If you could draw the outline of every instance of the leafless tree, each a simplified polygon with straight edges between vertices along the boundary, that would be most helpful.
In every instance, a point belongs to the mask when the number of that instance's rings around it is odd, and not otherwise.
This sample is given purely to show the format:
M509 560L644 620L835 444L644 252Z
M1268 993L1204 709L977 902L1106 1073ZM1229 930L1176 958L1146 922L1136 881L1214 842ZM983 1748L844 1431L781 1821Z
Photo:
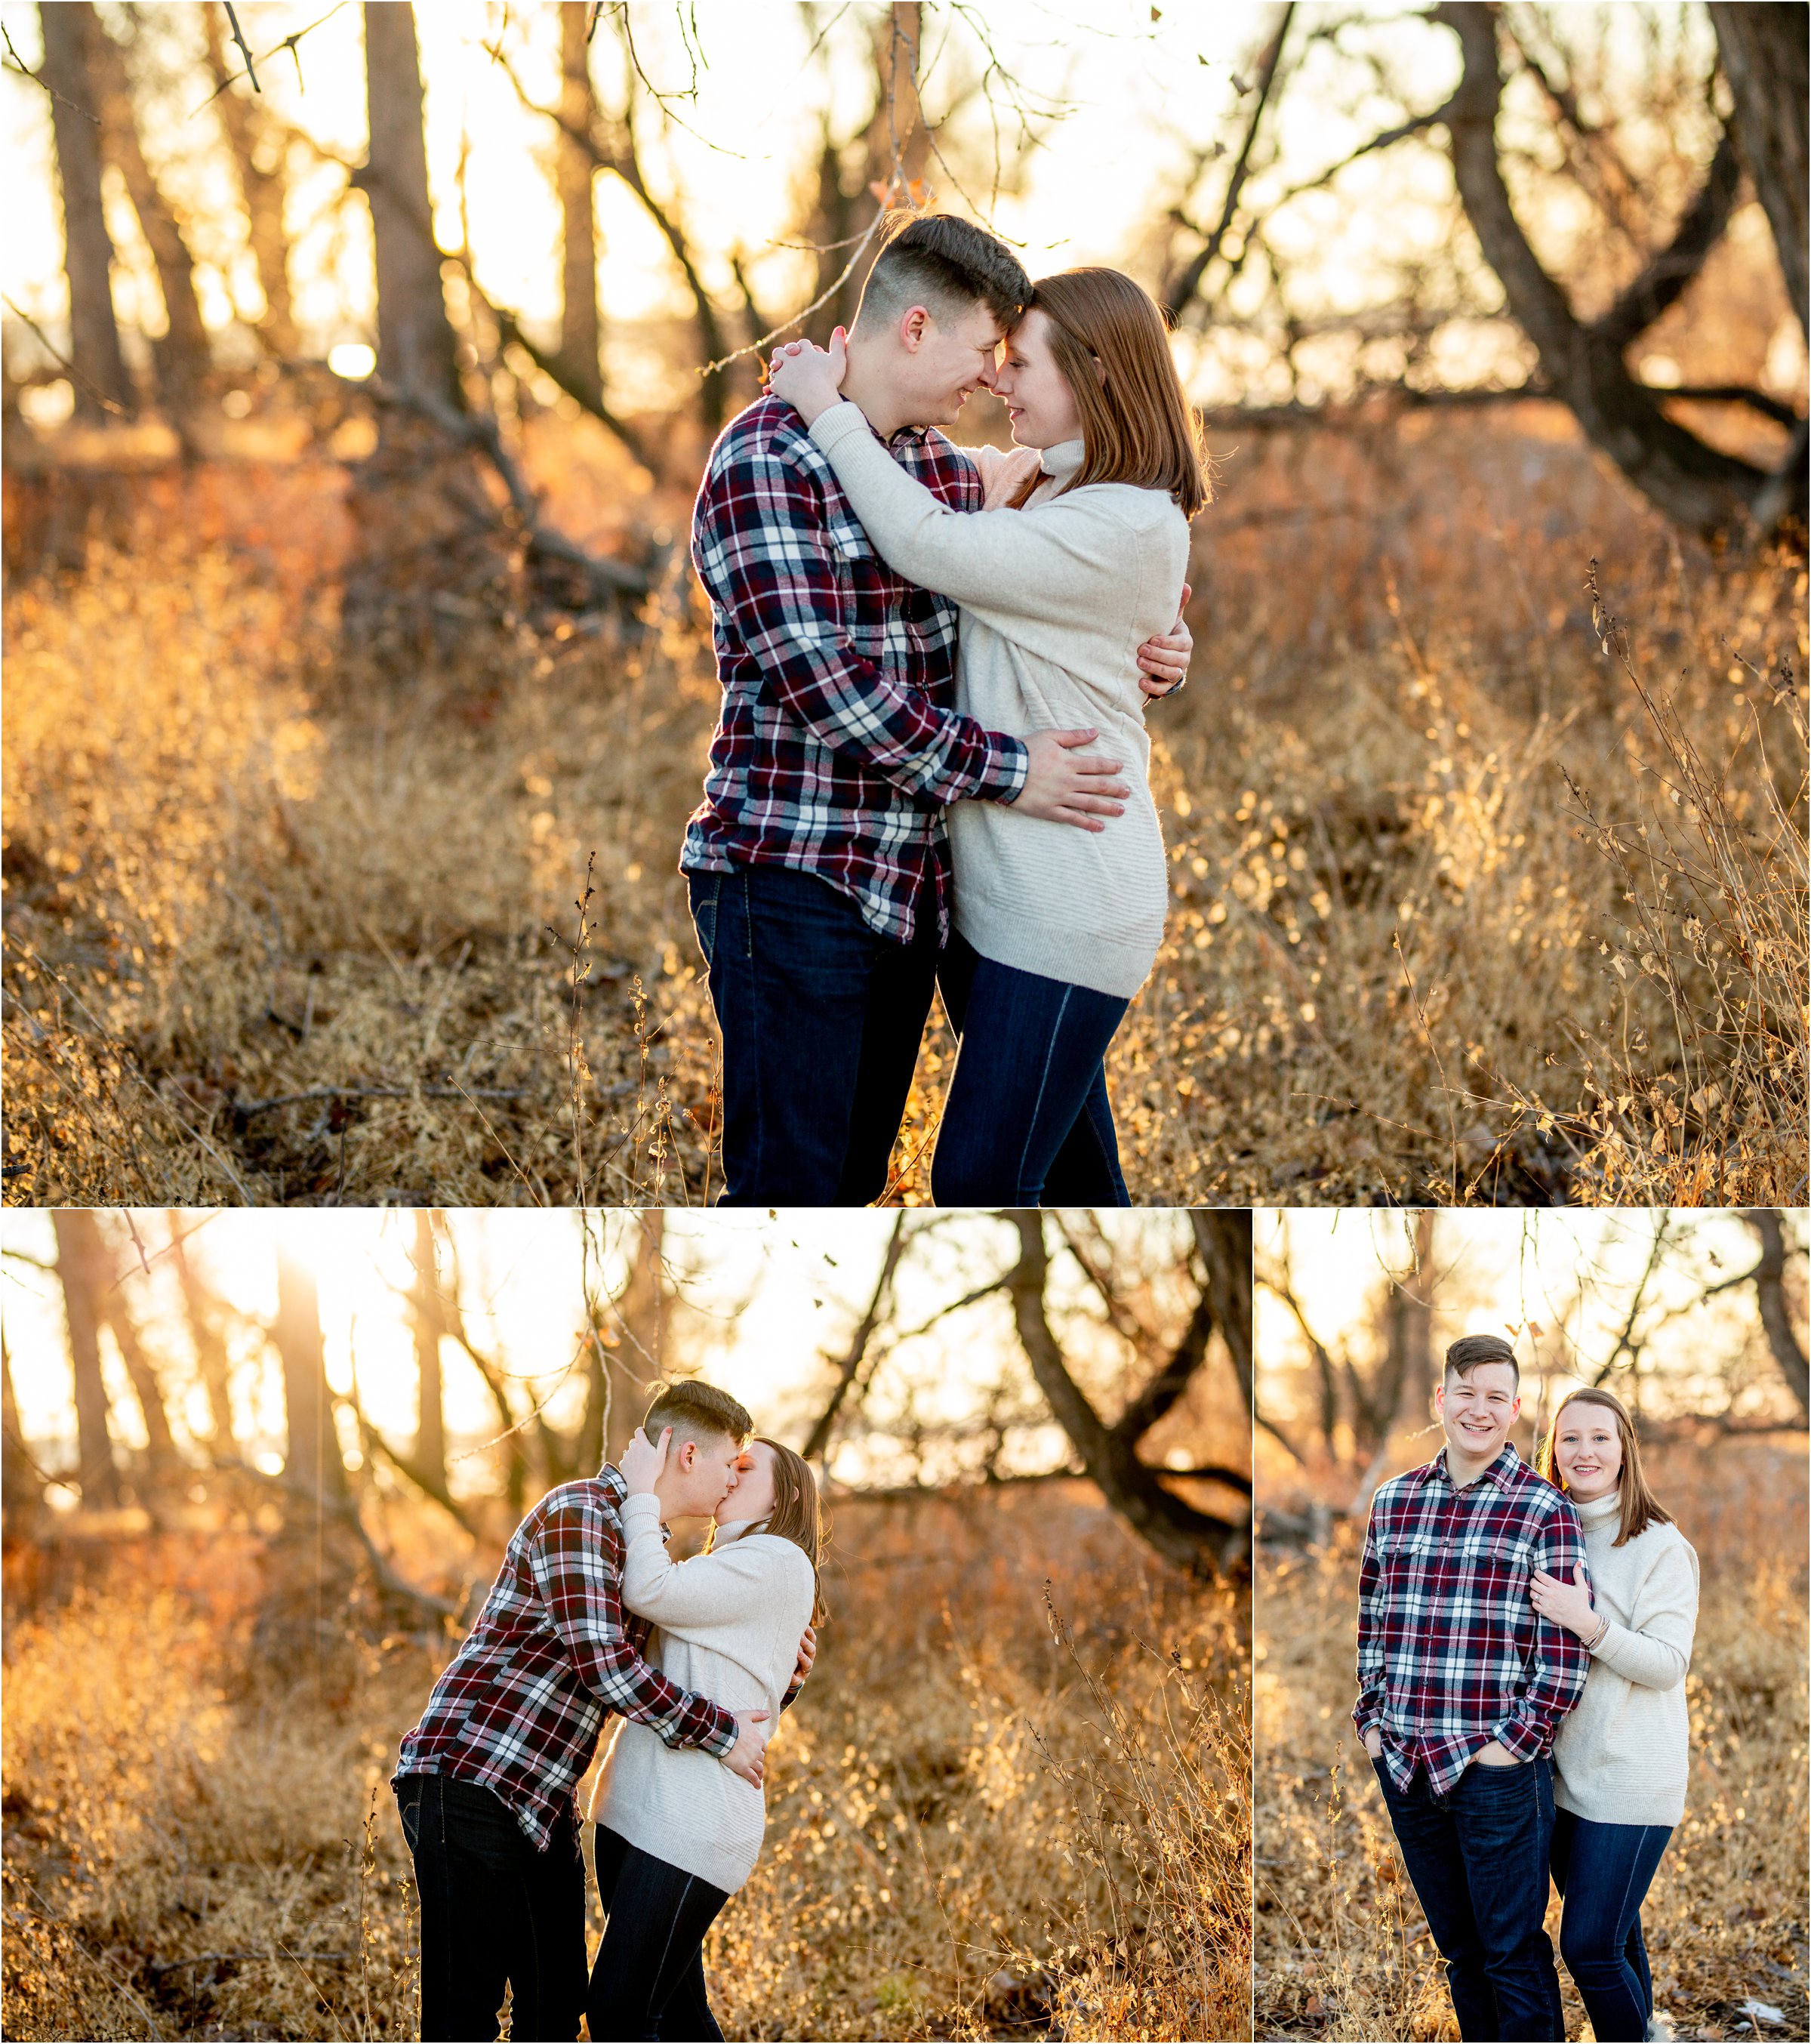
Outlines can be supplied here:
M369 135L368 161L359 180L370 205L377 273L380 372L397 391L461 411L464 400L458 371L455 339L447 313L441 276L442 257L433 240L426 166L422 92L412 6L405 0L364 6Z
M44 52L42 80L49 92L57 166L63 202L66 269L70 299L71 348L76 414L92 420L133 409L135 398L125 363L110 289L113 248L105 217L102 187L102 125L94 101L94 82L102 33L89 0L59 0L39 7Z
M287 134L267 111L261 96L235 82L236 67L229 59L224 10L221 0L206 0L203 10L209 71L214 81L217 110L245 209L249 245L266 308L256 328L268 353L279 360L294 359L298 348L288 272L289 244L286 224Z
M594 411L603 405L594 191L596 161L577 138L591 133L596 116L589 66L589 33L593 10L587 0L560 0L561 83L558 126L554 140L557 186L562 217L562 310L558 357L577 390Z
M120 173L153 261L165 311L167 332L152 346L159 388L167 410L180 427L198 402L211 368L211 347L194 279L194 261L174 208L146 159L140 140L138 115L124 51L98 21L90 47L95 87L101 109L102 151Z
M324 1351L316 1282L307 1266L287 1249L280 1247L278 1257L278 1307L271 1335L279 1358L284 1396L287 1447L284 1473L290 1491L297 1500L324 1500L337 1506L348 1499L346 1471L335 1424L332 1396L325 1373Z
M102 1295L108 1281L108 1260L95 1214L88 1209L54 1209L52 1221L57 1247L56 1271L63 1296L78 1431L78 1458L75 1479L84 1504L93 1508L117 1507L123 1500L120 1473L114 1458L108 1397L102 1370L99 1338L103 1320Z

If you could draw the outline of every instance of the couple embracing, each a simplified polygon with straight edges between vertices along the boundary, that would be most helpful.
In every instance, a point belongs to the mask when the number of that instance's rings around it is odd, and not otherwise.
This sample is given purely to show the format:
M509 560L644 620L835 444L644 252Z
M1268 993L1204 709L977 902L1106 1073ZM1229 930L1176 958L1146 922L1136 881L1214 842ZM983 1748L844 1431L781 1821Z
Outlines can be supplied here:
M1599 2044L1672 2034L1657 2015L1639 1912L1684 1804L1690 1745L1686 1688L1699 1596L1697 1556L1647 1485L1634 1427L1614 1394L1595 1387L1574 1391L1558 1405L1531 1470L1507 1439L1521 1407L1518 1365L1506 1341L1479 1335L1452 1345L1435 1404L1447 1445L1431 1463L1383 1484L1374 1500L1360 1570L1356 1729L1369 1753L1409 1876L1441 1958L1463 2038L1564 2040L1561 1993L1544 1923L1550 1880L1564 1899L1560 1946Z
M482 1612L402 1743L393 1785L415 1868L420 1909L421 2037L494 2038L507 1985L513 2038L575 2038L582 2013L592 2038L721 2038L706 1992L702 1946L708 1927L752 1873L762 1843L764 1751L773 1726L808 1677L815 1651L820 1522L815 1477L798 1454L761 1436L740 1404L711 1386L685 1381L659 1391L620 1465L549 1492L516 1530ZM596 1879L608 1926L594 1964L587 1969L585 1869L574 1790L590 1770L606 1727L615 1735L589 1796ZM710 1521L704 1552L677 1564L667 1554L666 1524L683 1517Z
M693 559L711 603L723 710L681 859L723 1046L723 1200L732 1204L862 1204L881 1197L934 990L960 1043L930 1176L944 1205L1128 1204L1105 1078L1107 1047L1157 955L1168 893L1164 839L1149 787L1144 705L1184 679L1192 641L1181 621L1190 521L1208 494L1198 422L1184 398L1160 309L1133 281L1110 269L1076 269L1032 282L1009 248L959 218L903 215L876 256L853 328L827 352L796 342L774 357L768 394L731 422L713 448L693 516ZM937 432L984 387L1007 403L1016 448L962 450Z

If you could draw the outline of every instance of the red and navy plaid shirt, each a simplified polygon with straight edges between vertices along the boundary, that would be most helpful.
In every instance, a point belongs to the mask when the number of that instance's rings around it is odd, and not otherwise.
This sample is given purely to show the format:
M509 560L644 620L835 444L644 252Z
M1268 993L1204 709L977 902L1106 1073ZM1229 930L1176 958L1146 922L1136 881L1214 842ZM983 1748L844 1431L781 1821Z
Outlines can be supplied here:
M1571 1584L1574 1566L1586 1559L1582 1530L1571 1501L1522 1462L1513 1445L1506 1445L1480 1477L1461 1489L1454 1485L1444 1457L1382 1485L1373 1501L1361 1566L1358 1632L1359 1698L1352 1717L1361 1739L1373 1725L1381 1732L1384 1766L1404 1791L1421 1767L1433 1793L1444 1793L1491 1739L1525 1762L1548 1752L1560 1722L1581 1698L1591 1658L1577 1635L1538 1615L1529 1596L1532 1574L1538 1568Z
M490 1789L505 1802L539 1850L545 1850L556 1819L571 1808L573 1787L590 1765L604 1717L611 1712L652 1725L669 1746L697 1746L721 1756L735 1743L739 1729L732 1713L676 1685L643 1658L649 1626L623 1611L620 1600L624 1541L618 1510L626 1490L619 1472L607 1466L599 1478L573 1482L550 1491L517 1527L478 1622L434 1687L421 1720L402 1740L396 1777L439 1773Z
M765 397L731 421L714 446L694 510L692 559L712 605L715 650L723 701L700 804L689 822L680 865L688 871L726 873L756 863L777 863L816 874L855 901L869 926L893 941L910 942L926 886L934 889L941 933L947 934L949 858L942 808L965 797L1011 801L1023 786L1029 757L1019 739L989 732L953 709L958 606L896 575L877 556L827 459L791 405ZM939 433L909 428L888 444L893 458L954 511L978 510L983 495L976 468Z

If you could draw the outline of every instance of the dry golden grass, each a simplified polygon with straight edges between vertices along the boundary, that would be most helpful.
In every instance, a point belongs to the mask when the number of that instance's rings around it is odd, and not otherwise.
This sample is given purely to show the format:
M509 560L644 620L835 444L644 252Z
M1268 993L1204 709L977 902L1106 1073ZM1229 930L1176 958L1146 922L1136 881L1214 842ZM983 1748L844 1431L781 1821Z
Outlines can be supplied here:
M1704 1593L1688 1692L1694 1739L1686 1816L1673 1835L1642 1914L1659 2008L1672 2014L1680 2038L1735 2037L1748 1998L1781 2009L1786 2025L1763 2034L1803 2037L1806 2025L1807 1700L1805 1687L1806 1498L1802 1437L1780 1436L1778 1443L1662 1449L1654 1455L1654 1485L1700 1554ZM1445 2039L1457 2036L1437 1954L1396 1851L1382 1800L1350 1727L1359 1528L1345 1528L1318 1558L1265 1552L1259 1570L1254 1702L1256 1748L1257 2034L1277 2038ZM1570 2038L1588 2034L1576 1993L1561 1966ZM1559 1906L1553 1900L1547 1925L1557 1945Z
M775 1739L763 1860L713 1932L706 1958L719 2020L730 2036L1181 2038L1249 2034L1249 1601L1230 1590L1193 1589L1140 1549L1079 1483L950 1505L842 1507L819 1669ZM285 1561L243 1532L139 1542L70 1576L67 1550L13 1554L5 1666L6 1887L5 2029L13 2036L351 2037L413 2034L412 1891L385 1776L447 1646L317 1630L309 1543ZM1047 1577L1068 1635L1052 1634L1042 1587ZM436 1529L393 1527L419 1554Z
M1805 717L1805 574L1790 559L1707 555L1634 501L1552 407L1376 419L1348 432L1259 433L1222 453L1226 488L1196 528L1194 682L1150 719L1174 884L1166 948L1112 1051L1110 1074L1133 1196L1145 1202L1411 1200L1797 1202L1806 1185ZM717 705L706 636L681 558L646 631L553 636L440 617L403 673L380 675L337 633L335 588L350 544L336 470L143 480L78 574L14 579L6 613L7 1193L18 1201L699 1200L715 1186L716 1045L675 858ZM898 1154L898 1197L922 1197L950 1047L930 1033ZM570 947L592 854L583 1146L575 1151L568 1098ZM1584 586L1593 558L1628 663L1603 651ZM573 518L604 485L569 462L556 472ZM680 502L647 507L684 532Z

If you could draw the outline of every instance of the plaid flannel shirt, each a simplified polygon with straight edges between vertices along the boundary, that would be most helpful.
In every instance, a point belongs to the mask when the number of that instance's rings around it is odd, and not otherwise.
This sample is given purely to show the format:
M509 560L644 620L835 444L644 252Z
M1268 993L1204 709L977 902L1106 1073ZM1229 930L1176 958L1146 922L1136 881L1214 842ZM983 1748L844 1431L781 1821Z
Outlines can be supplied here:
M1389 1775L1405 1792L1421 1766L1434 1794L1450 1789L1480 1749L1494 1739L1520 1761L1548 1753L1560 1722L1581 1698L1591 1658L1577 1635L1538 1615L1529 1597L1531 1574L1538 1568L1571 1583L1573 1568L1586 1558L1581 1526L1570 1500L1526 1466L1508 1443L1481 1477L1462 1489L1454 1485L1443 1455L1380 1486L1373 1501L1361 1563L1358 1630L1359 1697L1352 1717L1360 1737L1376 1725Z
M477 1623L435 1685L420 1722L403 1739L394 1781L413 1773L443 1773L495 1792L539 1850L545 1850L557 1818L570 1806L574 1785L589 1766L605 1716L612 1712L651 1725L670 1746L698 1746L719 1756L731 1749L739 1734L735 1716L708 1700L680 1689L643 1658L649 1625L623 1611L620 1599L624 1543L619 1509L626 1489L619 1472L608 1466L599 1478L572 1482L548 1493L518 1526Z
M826 459L790 405L765 397L730 422L713 448L693 513L692 559L712 605L714 645L723 701L700 805L689 821L680 865L686 871L724 873L764 862L814 872L855 901L867 925L892 941L910 942L924 887L934 888L941 934L947 935L949 855L942 809L961 798L1012 801L1023 786L1029 757L1018 738L990 732L953 709L958 612L955 602L903 580L880 560ZM907 428L888 444L895 459L953 510L978 510L983 494L976 469L945 437L928 429Z

